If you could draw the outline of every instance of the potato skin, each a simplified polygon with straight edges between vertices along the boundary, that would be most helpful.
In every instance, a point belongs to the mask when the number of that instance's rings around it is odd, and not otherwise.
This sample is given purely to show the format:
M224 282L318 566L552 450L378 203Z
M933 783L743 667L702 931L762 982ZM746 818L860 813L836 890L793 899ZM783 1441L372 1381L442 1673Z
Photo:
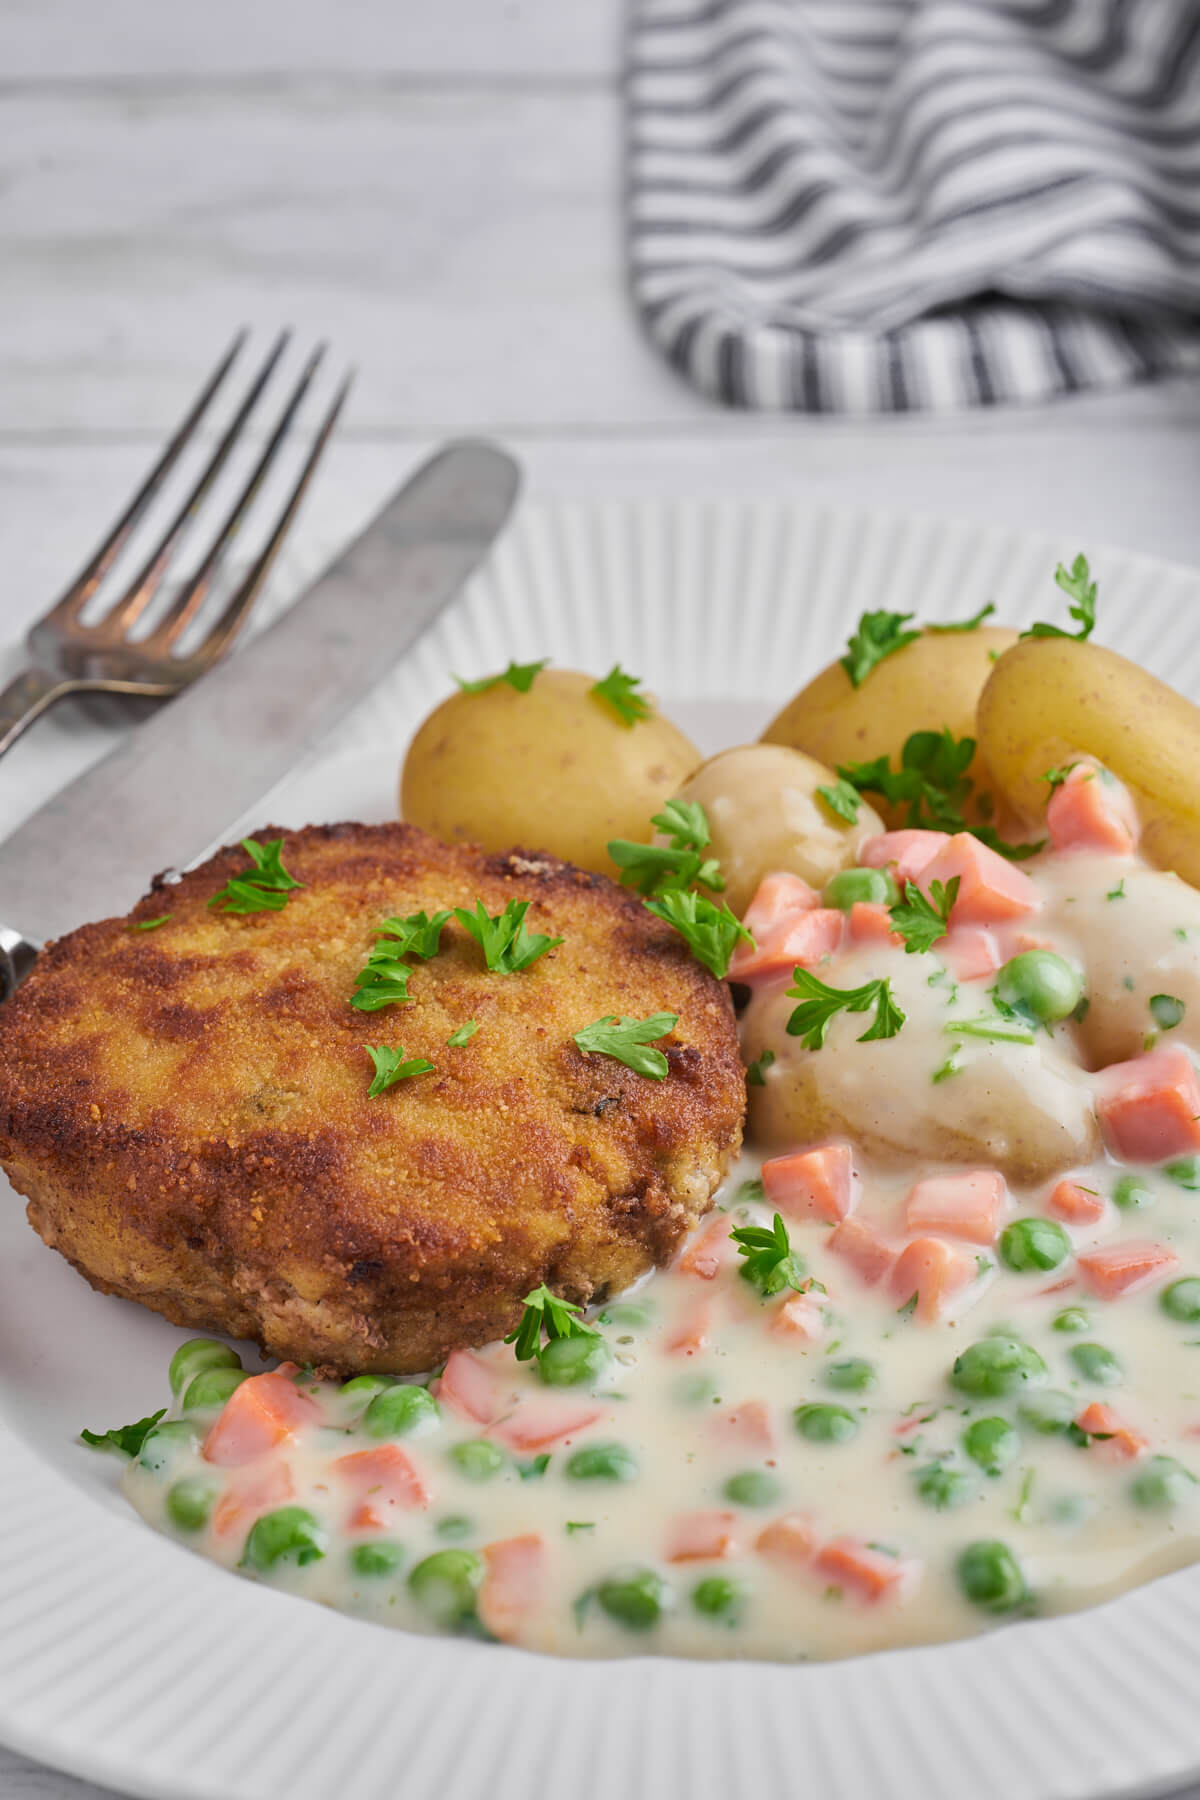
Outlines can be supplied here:
M792 871L820 890L835 872L854 864L864 839L884 829L878 814L863 800L854 825L842 820L816 795L817 786L835 783L836 773L810 756L779 744L756 744L723 751L703 764L681 790L680 798L704 805L712 835L709 852L719 859L726 884L724 897L739 916L743 915L762 877L773 871Z
M1138 804L1143 826L1141 849L1159 867L1173 870L1194 887L1200 886L1200 709L1133 662L1100 645L1068 638L1024 638L996 663L980 697L978 719L980 748L1007 803L1029 822L1043 817L1049 793L1043 774L1083 752L1094 757L1127 784Z
M976 736L976 707L997 657L1017 642L1017 632L1006 628L983 626L969 632L923 632L918 639L880 661L856 689L838 660L832 663L794 697L763 732L763 742L790 745L832 766L889 755L897 766L905 740L915 731L949 729L956 738ZM993 790L983 755L977 755L969 771L979 793ZM892 813L889 824L902 822Z
M700 751L661 713L627 727L607 703L590 692L596 677L570 670L542 670L524 695L504 682L480 694L455 693L434 710L418 730L405 756L400 785L400 816L448 843L474 843L495 852L517 843L541 848L581 868L614 875L605 845L616 837L649 842L652 819L701 760Z

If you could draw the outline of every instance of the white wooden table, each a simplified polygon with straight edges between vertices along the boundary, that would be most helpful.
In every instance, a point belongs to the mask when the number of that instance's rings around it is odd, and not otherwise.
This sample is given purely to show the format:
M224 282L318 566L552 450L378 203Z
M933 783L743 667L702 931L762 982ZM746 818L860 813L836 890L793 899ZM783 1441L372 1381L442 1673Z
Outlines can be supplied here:
M0 0L0 647L0 679L16 670L18 638L89 549L225 339L240 322L325 335L362 370L345 425L298 530L292 568L304 562L304 545L349 533L424 449L451 432L486 430L514 446L541 493L794 493L1066 530L1082 547L1104 541L1200 563L1200 384L1175 384L1065 402L1043 411L871 425L724 416L681 387L641 338L623 292L620 225L619 0L206 0L202 7L133 0ZM86 759L120 724L63 708L0 764L0 790L30 794ZM0 1749L0 1800L99 1793Z

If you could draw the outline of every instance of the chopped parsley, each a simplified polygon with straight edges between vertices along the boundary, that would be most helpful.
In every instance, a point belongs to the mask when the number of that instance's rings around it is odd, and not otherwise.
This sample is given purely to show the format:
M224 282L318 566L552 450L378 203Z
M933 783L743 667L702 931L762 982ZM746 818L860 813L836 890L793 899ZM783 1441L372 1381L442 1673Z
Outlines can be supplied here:
M660 1013L641 1020L628 1017L606 1016L574 1033L574 1043L586 1054L602 1054L610 1056L647 1078L660 1081L668 1075L669 1061L663 1051L649 1047L673 1031L678 1021L678 1014Z
M948 932L950 915L958 893L961 877L953 876L947 885L935 880L931 884L929 897L914 883L908 883L904 898L888 909L893 929L905 940L906 953L923 953Z
M1010 1019L998 1016L949 1021L942 1027L946 1033L990 1041L1032 1045L1036 1042L1034 1032L1023 1025L1019 1017Z
M734 950L740 940L755 948L755 940L724 902L718 905L701 894L676 889L644 902L647 910L673 927L684 938L695 957L718 979L726 977Z
M284 838L280 838L263 845L250 838L242 840L242 846L254 865L254 873L231 878L224 888L209 901L209 905L227 913L244 914L282 910L286 904L289 892L304 886L283 868L281 855Z
M82 1441L92 1448L102 1450L114 1449L131 1458L140 1454L146 1439L157 1423L165 1416L166 1407L134 1423L97 1433L85 1428L79 1434Z
M1119 882L1116 887L1106 893L1106 899L1110 901L1118 900L1126 898L1125 881L1123 877Z
M599 1337L603 1334L581 1319L579 1306L558 1297L542 1284L525 1297L523 1315L517 1327L504 1338L503 1342L513 1344L516 1358L524 1362L539 1357L543 1347L543 1331L547 1342L568 1338Z
M131 922L129 929L140 931L148 931L158 928L173 918L171 912L151 919Z
M894 1000L889 980L877 978L855 989L837 989L826 984L808 970L796 966L793 973L795 985L786 990L787 997L800 999L802 1003L790 1015L786 1028L789 1035L801 1037L805 1047L813 1051L824 1044L829 1025L838 1012L862 1013L874 1008L874 1019L871 1027L858 1038L859 1042L890 1038L898 1033L906 1020L906 1014Z
M816 792L836 816L851 824L856 824L861 804L861 796L858 791L847 779L840 778L832 785L817 786Z
M524 1461L518 1461L516 1465L519 1477L523 1481L543 1478L552 1457L549 1452L542 1452L531 1459Z
M536 677L547 665L550 659L545 658L526 664L520 664L510 661L506 669L500 673L474 681L464 680L458 677L454 678L463 693L471 695L484 693L504 684L521 694L529 692Z
M775 1053L769 1049L764 1049L760 1056L746 1067L746 1078L747 1086L765 1087L765 1072L776 1060Z
M1045 771L1040 778L1048 783L1052 792L1058 787L1064 784L1073 769L1079 765L1075 762L1071 762L1049 770Z
M1097 591L1097 583L1090 578L1090 567L1087 557L1080 553L1075 559L1069 572L1061 562L1056 567L1054 580L1070 599L1068 613L1080 628L1073 633L1048 623L1038 622L1021 634L1023 638L1051 637L1070 638L1083 641L1089 638L1094 628Z
M928 624L925 628L928 632L937 635L952 633L961 633L972 632L978 629L985 619L994 614L996 610L994 603L988 602L976 613L964 621Z
M814 1284L807 1278L803 1261L791 1248L788 1233L780 1214L775 1213L772 1228L752 1225L733 1229L730 1236L737 1246L739 1256L745 1259L738 1273L758 1289L765 1298L782 1292L785 1287L804 1293Z
M411 998L407 991L407 982L412 972L403 957L425 960L437 953L443 928L451 916L448 910L439 911L431 918L422 910L403 919L391 917L384 920L377 933L379 940L370 951L367 962L356 978L356 991L349 1002L361 1011L376 1011L393 1004L408 1004Z
M1177 1027L1184 1018L1186 1009L1184 1002L1177 997L1162 993L1151 995L1149 1002L1149 1008L1156 1024L1164 1031Z
M568 1536L583 1532L592 1532L595 1528L595 1522L589 1521L573 1521L567 1520L564 1525Z
M623 672L618 662L606 677L591 686L590 693L610 706L624 725L629 728L652 715L652 708L648 700L636 691L641 685L641 679Z
M710 843L710 829L704 806L675 799L668 802L661 813L653 816L651 821L669 840L668 845L643 844L621 839L611 841L606 845L609 856L621 871L621 885L635 887L646 898L677 889L686 889L697 883L719 892L725 885L716 858L703 859L700 853Z
M454 908L454 916L483 949L487 969L497 973L514 974L525 970L550 950L562 943L565 939L527 932L524 921L530 902L510 900L501 915L489 916L482 901L477 899L474 914L463 908Z
M906 806L905 827L956 832L968 831L1010 860L1023 860L1044 847L1044 840L1029 844L1013 844L1001 838L992 825L968 823L963 809L975 786L966 772L976 751L976 740L968 736L957 740L947 728L940 732L925 730L911 734L902 748L900 769L894 771L886 754L866 762L837 765L838 776L861 793L879 793L889 804Z
M467 1044L480 1028L474 1020L468 1020L454 1030L446 1040L447 1047L461 1047Z
M914 614L878 610L864 612L848 642L847 652L841 659L841 664L853 686L857 688L880 662L920 636L920 630L904 629Z
M368 1097L376 1097L392 1086L404 1079L421 1074L434 1072L435 1065L423 1058L406 1059L403 1047L363 1046L371 1058L376 1071L368 1090Z
M957 1045L945 1061L933 1074L931 1078L932 1084L937 1085L953 1077L962 1071L962 1066Z

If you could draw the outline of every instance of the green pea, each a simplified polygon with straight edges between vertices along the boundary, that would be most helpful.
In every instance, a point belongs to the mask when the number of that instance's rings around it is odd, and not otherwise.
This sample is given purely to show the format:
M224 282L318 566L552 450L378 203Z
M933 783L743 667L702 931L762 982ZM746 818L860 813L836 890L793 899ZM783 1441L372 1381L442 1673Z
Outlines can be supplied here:
M395 1384L386 1377L368 1374L354 1377L341 1385L338 1396L349 1416L359 1418L373 1400L380 1394Z
M475 1552L463 1549L446 1549L435 1552L418 1563L409 1574L408 1586L413 1597L428 1617L444 1629L459 1628L474 1617L476 1593L484 1578L485 1570L482 1558Z
M848 911L857 903L894 905L900 898L898 886L893 876L886 870L852 866L834 875L826 885L822 898L826 908Z
M963 1435L963 1446L967 1454L990 1476L997 1476L1014 1461L1020 1450L1020 1436L1008 1421L997 1415L974 1420Z
M436 1522L435 1531L439 1537L452 1541L458 1540L471 1536L475 1529L474 1522L468 1517L461 1515L449 1515Z
M222 1367L241 1368L240 1359L235 1351L228 1345L212 1339L200 1337L188 1340L175 1351L169 1366L169 1382L172 1393L178 1396L201 1369Z
M165 1472L180 1452L196 1452L200 1445L200 1437L193 1423L189 1420L161 1421L147 1435L143 1442L138 1458L139 1465L150 1473L158 1475Z
M324 1557L328 1542L327 1534L316 1517L301 1506L285 1506L260 1517L249 1532L240 1565L266 1572L283 1565L303 1566Z
M204 1411L223 1407L233 1393L249 1377L244 1370L225 1366L203 1369L191 1380L183 1396L182 1404L188 1411Z
M405 1555L404 1547L391 1540L380 1539L356 1545L350 1551L350 1566L356 1575L366 1578L378 1578L392 1574L402 1565Z
M972 1345L955 1360L951 1378L953 1385L966 1394L980 1398L1003 1398L1044 1382L1048 1373L1045 1363L1036 1350L1015 1338L1004 1336L991 1336Z
M198 1531L207 1523L219 1491L217 1484L200 1477L187 1477L173 1484L166 1494L166 1510L169 1518L176 1527L185 1531Z
M574 1452L566 1464L566 1476L576 1480L597 1480L623 1482L635 1480L640 1472L637 1459L631 1451L620 1443L590 1444Z
M655 1314L653 1305L647 1301L618 1302L607 1305L599 1316L601 1323L615 1325L630 1330L646 1329L653 1321Z
M1083 996L1082 982L1076 970L1059 954L1046 950L1030 950L1014 956L999 971L996 986L997 1000L1039 1023L1052 1023L1069 1017L1078 1007Z
M878 1371L873 1363L864 1358L850 1358L827 1364L824 1371L824 1384L838 1391L864 1391L874 1387L878 1380Z
M1094 1342L1081 1342L1070 1347L1070 1357L1084 1379L1101 1385L1110 1386L1120 1385L1123 1379L1122 1369L1116 1355L1104 1346Z
M504 1452L495 1444L485 1439L474 1439L454 1445L447 1453L447 1458L465 1479L475 1482L485 1481L493 1477L504 1466L506 1459Z
M704 1578L693 1587L690 1598L693 1608L703 1616L721 1620L730 1626L735 1626L740 1622L746 1599L745 1585L726 1575L714 1574Z
M1177 1185L1188 1191L1200 1191L1200 1156L1186 1156L1170 1161L1164 1165L1164 1173Z
M1079 1409L1079 1402L1069 1394L1055 1389L1031 1393L1020 1401L1019 1413L1023 1422L1040 1435L1052 1435L1066 1432Z
M1123 1210L1141 1209L1154 1203L1155 1193L1148 1183L1136 1175L1128 1173L1121 1176L1114 1185L1112 1192L1112 1199L1116 1206Z
M968 1472L948 1467L935 1461L916 1472L915 1483L918 1495L927 1504L938 1510L952 1510L964 1504L972 1498L975 1488L974 1480Z
M1172 1508L1187 1498L1190 1487L1196 1485L1196 1477L1174 1458L1157 1454L1149 1460L1130 1483L1130 1495L1136 1504L1152 1510L1162 1510Z
M766 1471L753 1469L739 1472L728 1479L723 1488L724 1496L735 1504L750 1507L761 1507L773 1504L783 1492L778 1478Z
M1064 1495L1054 1502L1051 1515L1055 1524L1068 1528L1077 1528L1095 1515L1097 1508L1094 1497L1079 1495Z
M612 1354L603 1337L590 1335L555 1339L545 1345L537 1359L538 1373L547 1385L558 1387L594 1384L606 1373L612 1360Z
M809 1403L797 1407L792 1415L795 1429L809 1441L838 1443L848 1441L858 1433L859 1423L854 1414L844 1407L825 1403Z
M631 1630L646 1631L654 1626L668 1606L670 1597L667 1585L654 1570L643 1568L630 1568L611 1575L597 1585L595 1592L599 1604L613 1620Z
M363 1416L362 1427L369 1436L380 1438L390 1438L408 1435L419 1427L436 1423L440 1415L438 1407L425 1388L413 1384L399 1383L383 1390L370 1402Z
M1071 1241L1064 1229L1052 1220L1033 1217L1016 1220L1001 1233L998 1246L1001 1258L1010 1269L1023 1273L1048 1271L1056 1268L1072 1253Z
M967 1546L960 1555L957 1568L959 1582L968 1601L989 1611L1000 1613L1013 1610L1027 1600L1028 1591L1019 1563L1007 1546L1001 1540L978 1540Z
M717 1393L716 1385L710 1376L698 1371L688 1371L680 1376L672 1385L671 1396L676 1403L687 1406L697 1405L714 1400Z
M1200 1277L1185 1277L1172 1283L1164 1289L1160 1297L1160 1305L1169 1317L1179 1322L1194 1323L1200 1320Z
M1090 1327L1090 1317L1084 1309L1077 1307L1070 1307L1058 1312L1053 1321L1053 1329L1067 1334L1086 1330Z

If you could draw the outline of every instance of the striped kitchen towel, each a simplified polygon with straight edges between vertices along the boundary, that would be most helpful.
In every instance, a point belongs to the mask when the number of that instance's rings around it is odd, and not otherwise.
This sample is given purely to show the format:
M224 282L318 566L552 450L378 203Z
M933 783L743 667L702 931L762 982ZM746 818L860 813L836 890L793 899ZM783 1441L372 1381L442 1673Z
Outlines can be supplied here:
M716 400L750 408L862 414L959 408L1022 401L1200 367L1200 0L632 0L627 75L629 249L633 295L654 341L679 371Z

